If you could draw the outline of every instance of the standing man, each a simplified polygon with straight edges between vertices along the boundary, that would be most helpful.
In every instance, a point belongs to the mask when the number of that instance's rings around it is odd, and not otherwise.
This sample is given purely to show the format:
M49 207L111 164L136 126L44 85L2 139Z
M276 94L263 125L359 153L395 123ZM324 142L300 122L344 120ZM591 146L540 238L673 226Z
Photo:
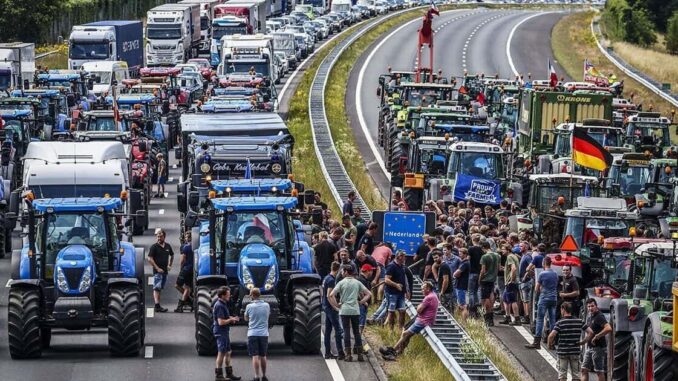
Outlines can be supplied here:
M479 301L478 294L479 286L480 260L484 253L482 249L479 245L480 237L478 233L472 234L471 241L472 245L468 248L469 260L469 279L467 288L468 292L468 305L472 317L479 317L479 313L478 309Z
M213 307L213 331L217 344L218 353L217 353L215 373L216 374L215 381L240 380L241 378L233 374L233 370L231 365L230 326L238 322L240 318L236 316L231 317L228 309L227 304L230 299L230 289L225 286L221 286L217 291L218 298ZM227 378L224 378L223 369L224 363L226 366Z
M342 209L342 215L345 216L353 217L354 213L353 203L356 198L356 196L355 191L352 190L348 192L346 201L344 203Z
M424 299L417 307L417 316L414 323L407 330L403 330L400 338L394 347L379 348L380 352L385 360L392 361L405 350L410 341L411 337L421 332L426 326L434 326L439 302L437 295L433 291L433 284L427 281L422 284L421 288L424 295Z
M374 272L376 267L367 263L360 266L360 274L357 279L369 290L371 290L371 278L374 278ZM367 317L367 312L370 301L366 303L360 303L359 307L360 311L359 320L359 332L362 336L365 326ZM373 293L370 293L371 298Z
M498 274L500 263L500 255L492 251L490 244L487 240L483 240L480 244L484 254L480 259L481 267L479 278L481 298L481 303L485 309L485 313L484 320L488 326L494 326L494 317L493 308L495 299L494 294L494 289Z
M369 225L367 230L360 240L360 245L359 249L370 255L372 254L375 246L374 239L377 229L378 225L372 221Z
M355 250L355 241L357 233L357 229L353 224L350 216L344 215L342 218L342 222L341 226L344 231L343 239L346 249L347 247L352 258Z
M248 323L248 329L247 333L248 341L248 352L252 359L252 363L255 375L254 381L268 381L266 376L267 360L268 336L268 324L270 313L270 306L267 302L260 300L260 291L257 287L250 289L250 296L252 300L245 308L244 318Z
M470 265L468 258L468 250L465 248L460 248L459 253L461 260L458 269L454 272L453 277L457 280L457 284L455 288L457 304L460 313L464 322L468 317L468 311L466 297L468 286L468 281Z
M395 323L395 311L398 310L398 325L400 330L404 328L405 314L405 294L408 288L405 270L405 252L400 250L396 253L395 260L387 266L385 280L386 287L385 294L388 301L388 310L386 322L389 326L392 331Z
M506 314L504 321L500 322L501 324L520 325L518 306L518 291L519 293L518 281L519 259L517 255L521 250L518 248L513 248L508 257L507 255L504 276L505 288L502 297Z
M572 269L571 265L564 265L562 268L563 277L562 278L558 301L560 304L564 302L570 302L572 309L572 313L575 317L579 315L580 306L579 301L580 291L578 282L576 278L572 273Z
M177 307L173 312L183 312L184 307L189 307L193 312L191 297L191 290L193 286L193 273L194 253L192 247L192 240L191 231L189 230L185 232L183 247L181 247L180 262L180 272L176 282L175 288L178 290L181 296Z
M174 253L170 245L165 241L166 235L165 231L161 227L156 230L157 242L152 245L149 251L148 260L153 269L153 277L154 281L153 288L153 295L155 306L155 312L163 313L168 311L168 309L161 306L160 302L161 292L164 288L167 280L167 275L172 266Z
M556 319L557 290L558 282L558 276L551 268L551 258L546 256L543 260L543 270L538 276L535 291L539 296L537 308L538 308L534 343L525 346L528 348L537 349L541 348L541 341L544 325L544 318L548 312L549 324L548 330L550 331L555 323Z
M362 339L359 330L359 322L360 310L359 305L368 303L371 297L370 291L359 281L355 277L354 267L344 265L343 270L344 278L336 284L334 289L331 291L329 300L332 305L339 313L342 325L345 329L344 336L344 344L347 354L344 361L350 362L353 361L352 353L356 353L358 362L364 361ZM351 332L353 333L354 339L354 345L351 350ZM336 294L340 294L340 303L336 299Z
M338 249L334 243L330 241L326 232L320 232L320 242L313 247L314 252L313 265L317 273L324 279L330 271L331 263L337 260L336 253Z
M523 311L524 315L522 319L522 324L530 324L532 294L534 291L534 278L531 272L528 272L527 270L532 261L532 257L531 252L527 249L526 245L521 243L519 247L522 253L522 255L519 266L519 276L521 281L520 286L520 294L523 306Z
M440 301L442 302L443 306L451 310L452 310L451 302L452 298L451 294L452 290L451 274L451 270L448 264L444 262L441 253L437 248L432 252L433 260L434 260L433 271L434 278L436 282L440 297Z
M329 294L331 293L335 286L336 275L340 268L340 263L335 261L331 265L331 272L323 279L322 288L322 307L325 314L324 344L325 348L325 359L333 359L344 360L345 355L342 342L343 334L343 330L339 320L338 312L333 308L328 299ZM335 342L338 353L338 357L334 356L331 351L331 341L332 329L335 333Z
M157 180L157 189L156 198L164 198L165 188L165 184L167 180L167 164L162 153L158 153L157 158L158 164L157 171L158 169Z
M548 344L549 348L553 347L556 336L558 336L558 345L557 349L558 361L558 381L566 381L568 377L568 368L573 381L578 381L580 374L580 367L579 358L581 353L581 349L579 341L584 325L583 321L572 314L573 307L571 303L567 302L563 302L560 307L561 318L555 325L548 337Z
M586 299L586 305L589 315L585 326L587 335L585 339L587 347L581 369L582 381L588 381L589 372L595 372L599 381L605 381L605 363L607 356L607 350L606 335L612 332L612 328L598 308L596 300L592 298Z

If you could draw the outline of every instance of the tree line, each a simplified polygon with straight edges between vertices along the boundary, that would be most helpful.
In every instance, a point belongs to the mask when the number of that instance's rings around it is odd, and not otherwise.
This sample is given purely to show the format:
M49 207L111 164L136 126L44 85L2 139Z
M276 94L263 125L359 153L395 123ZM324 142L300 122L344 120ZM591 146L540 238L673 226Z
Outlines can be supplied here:
M665 41L667 50L673 54L678 54L678 0L607 0L601 19L606 32L611 38L628 42L646 47L653 45L657 42L657 33L662 33L666 36Z

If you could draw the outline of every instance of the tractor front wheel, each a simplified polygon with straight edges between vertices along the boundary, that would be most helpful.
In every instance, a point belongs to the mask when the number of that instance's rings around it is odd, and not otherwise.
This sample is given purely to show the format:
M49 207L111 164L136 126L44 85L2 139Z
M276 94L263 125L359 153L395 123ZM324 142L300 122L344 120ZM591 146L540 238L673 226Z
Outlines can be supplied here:
M108 338L109 350L113 356L122 357L132 357L138 355L142 347L144 334L145 325L143 321L144 317L144 312L142 309L141 292L135 287L125 286L115 286L110 288L108 306Z
M315 285L304 285L296 287L293 291L294 309L294 318L293 335L291 343L292 349L295 354L315 354L320 353L321 339L321 299L320 288Z
M9 294L8 301L8 323L9 351L12 358L17 359L37 358L41 357L42 353L40 323L40 293L38 289L28 288L11 288Z
M647 326L643 339L643 359L641 379L649 381L674 381L678 376L678 365L673 360L673 355L672 351L656 345L654 339L652 324Z
M216 298L216 288L211 288L208 286L199 286L196 291L196 298L195 302L197 305L195 316L196 322L195 334L196 342L196 349L199 355L207 355L211 356L216 354L217 350L216 341L212 330L213 320L212 308L213 302Z
M608 367L607 372L613 381L621 381L626 379L628 371L628 353L632 339L630 332L615 332L618 317L615 314L613 309L610 315L610 323L613 328L610 339L608 341Z
M625 380L630 381L636 381L638 378L638 370L640 366L638 359L636 355L637 354L636 341L632 339L629 346L627 360L628 365L627 368L627 372Z

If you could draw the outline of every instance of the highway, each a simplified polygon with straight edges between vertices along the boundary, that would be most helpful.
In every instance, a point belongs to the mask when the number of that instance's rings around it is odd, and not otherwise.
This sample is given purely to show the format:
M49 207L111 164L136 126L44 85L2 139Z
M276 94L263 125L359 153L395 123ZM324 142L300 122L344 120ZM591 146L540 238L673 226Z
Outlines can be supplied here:
M446 77L463 75L465 70L472 74L481 73L492 76L497 74L502 78L515 78L516 74L522 74L527 81L529 73L535 79L546 79L548 74L548 58L554 63L556 73L569 80L564 71L554 60L550 43L551 28L567 13L508 10L491 10L479 9L444 12L433 20L434 40L434 71L442 70ZM379 100L376 94L379 75L386 72L389 66L394 70L413 70L417 62L417 31L421 24L421 19L417 19L393 29L378 40L365 52L354 67L349 80L346 105L357 142L368 170L384 197L388 199L390 186L387 173L383 166L383 152L377 142L377 124ZM533 379L557 379L555 355L543 349L537 352L522 347L532 340L528 327L502 326L498 325L490 330L513 355ZM425 47L421 57L424 65L428 63L428 52Z

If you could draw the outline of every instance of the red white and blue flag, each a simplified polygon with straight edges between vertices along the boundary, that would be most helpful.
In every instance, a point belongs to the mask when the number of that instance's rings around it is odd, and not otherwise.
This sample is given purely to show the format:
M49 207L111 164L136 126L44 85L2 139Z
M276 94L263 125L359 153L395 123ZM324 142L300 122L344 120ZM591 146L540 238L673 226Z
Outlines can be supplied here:
M430 9L434 14L439 15L439 11L437 7L434 2L434 0L431 0L430 3Z
M556 87L558 83L558 77L552 64L549 58L548 63L549 77L549 81L550 87Z

